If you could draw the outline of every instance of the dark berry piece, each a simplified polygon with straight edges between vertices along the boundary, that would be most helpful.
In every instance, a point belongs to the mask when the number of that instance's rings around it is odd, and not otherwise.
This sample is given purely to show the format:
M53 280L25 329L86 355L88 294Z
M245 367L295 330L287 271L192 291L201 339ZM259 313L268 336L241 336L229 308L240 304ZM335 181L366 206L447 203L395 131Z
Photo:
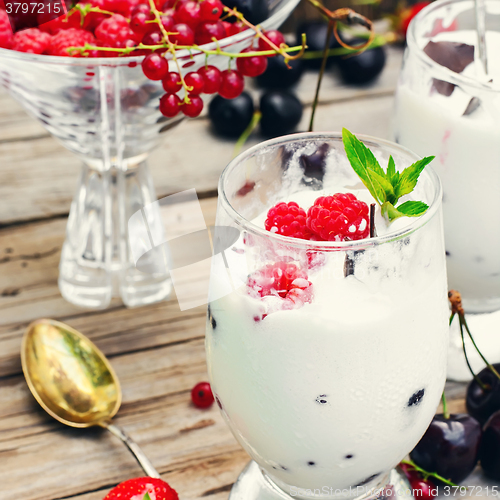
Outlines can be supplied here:
M283 34L277 30L270 30L263 33L271 42L279 48L285 41ZM259 38L258 43L258 47L259 51L275 50L267 41L262 38Z
M481 467L487 476L497 481L500 481L500 411L493 414L487 422L484 428L483 436L480 449L480 457Z
M163 87L167 93L177 93L181 89L182 85L181 79L179 73L173 72L168 72L162 80Z
M346 456L345 454L345 459L352 459L353 457L353 455L351 454L347 454Z
M448 419L440 414L435 415L429 427L420 441L410 454L413 461L419 466L425 470L434 472L458 484L471 473L477 463L479 447L481 436L481 426L474 418L466 414L451 415Z
M221 84L219 90L219 95L226 99L233 99L239 96L243 92L244 86L244 79L239 71L229 69L222 72L221 75Z
M237 58L236 64L238 69L242 75L250 77L256 77L264 73L267 67L267 58L262 56L254 56L250 57L243 57ZM251 48L247 48L240 52L245 53L251 52L254 50Z
M302 59L291 60L287 63L290 67L286 65L282 56L278 55L276 56L267 58L267 69L263 74L257 77L256 81L259 86L266 89L286 89L298 82L302 75L304 70L304 63Z
M194 32L187 24L179 23L174 26L173 32L176 33L169 36L170 40L178 45L188 45L190 46L194 44L195 37Z
M181 108L182 112L187 116L193 118L199 116L203 108L203 100L198 96L189 94L189 103L183 102Z
M223 11L224 6L220 0L203 0L201 3L201 19L204 21L216 21L220 18Z
M226 31L224 26L222 22L218 21L203 21L198 27L196 31L195 38L197 44L201 45L211 43L215 40L220 40L226 37Z
M202 76L196 72L191 72L185 75L184 80L187 85L193 88L189 92L190 95L199 95L203 90L204 85L204 81Z
M323 404L328 404L327 395L323 394L317 397L315 401L319 404L325 405Z
M210 103L209 108L209 117L216 133L224 137L233 138L238 138L248 126L251 122L254 111L254 107L252 98L247 92L243 92L242 94L234 99L225 99L220 96L215 96Z
M181 108L182 101L177 94L165 94L160 100L159 108L161 113L165 116L171 118L176 116L180 112Z
M376 473L378 474L374 474L368 477L356 485L356 487L363 486L367 484L373 480L381 474L382 473Z
M345 83L352 84L363 84L373 81L381 72L385 65L386 57L385 48L381 46L375 48L366 50L360 54L343 57L338 58L338 65L342 79ZM366 40L358 39L348 42L355 46L365 42Z
M219 91L221 80L221 71L217 68L213 66L205 66L198 70L198 74L200 74L204 81L203 93L208 94L213 94Z
M148 79L153 80L161 80L165 77L168 72L168 63L166 59L159 54L153 53L146 56L142 62L142 68L143 72Z
M269 91L262 95L260 101L260 110L262 114L260 125L262 134L267 137L275 137L292 132L301 121L303 109L302 104L296 96L285 91Z
M483 425L491 415L500 409L500 381L492 371L488 368L484 368L477 376L486 388L484 389L473 379L468 386L466 396L466 404L468 413ZM500 372L500 362L493 365L496 370Z
M307 461L308 466L314 466L317 464L313 461L309 461L308 463Z
M223 3L227 6L235 9L241 13L251 23L255 25L260 23L269 17L269 8L266 0L224 0ZM231 21L234 18L230 18Z
M417 405L421 402L423 398L425 393L425 389L420 389L411 396L408 401L407 406L410 407L416 405Z
M211 390L210 384L207 382L201 382L194 386L191 392L191 397L193 404L199 408L207 408L211 406L214 401L214 397Z
M328 27L326 22L317 20L301 24L297 30L297 39L296 44L300 45L302 42L301 34L305 32L308 47L305 52L322 52L325 46ZM309 68L316 69L320 69L322 61L321 57L317 58L311 59L304 59L304 65ZM329 47L331 49L341 47L334 36L331 36ZM327 61L327 67L330 67L337 58L330 56Z
M321 188L326 168L326 159L330 149L329 144L325 143L318 147L317 151L310 155L302 154L299 159L301 168L303 169L304 174L302 182L307 185L316 185Z
M462 73L466 67L474 61L474 56L475 50L474 46L463 43L444 41L435 42L430 40L424 49L425 54L440 65L445 67L456 73Z

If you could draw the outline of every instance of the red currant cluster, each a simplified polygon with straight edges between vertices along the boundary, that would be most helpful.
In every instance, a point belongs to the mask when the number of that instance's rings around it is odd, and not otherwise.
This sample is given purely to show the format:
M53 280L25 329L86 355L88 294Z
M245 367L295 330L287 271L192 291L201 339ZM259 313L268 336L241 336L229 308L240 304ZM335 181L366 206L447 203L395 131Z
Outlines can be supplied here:
M255 77L260 75L267 69L267 57L278 52L283 54L286 47L283 35L275 30L264 32L247 22L241 14L224 6L221 0L85 0L74 7L64 16L46 20L40 13L35 21L40 24L38 28L22 26L13 33L6 11L0 11L0 47L31 53L78 57L111 57L131 55L146 55L141 66L147 79L161 81L166 93L160 100L160 112L167 117L174 117L180 112L190 117L197 117L204 107L200 94L218 94L227 99L232 99L240 95L244 88L244 76ZM176 71L170 71L167 57L177 63L175 52L180 49L193 49L209 54L226 55L231 58L236 58L236 69L221 71L214 66L208 65L195 72L190 72L183 76L178 63ZM256 31L255 49L250 47L237 54L225 53L218 48L211 51L205 50L199 46L239 33L249 27ZM179 97L179 91L184 91L184 98Z

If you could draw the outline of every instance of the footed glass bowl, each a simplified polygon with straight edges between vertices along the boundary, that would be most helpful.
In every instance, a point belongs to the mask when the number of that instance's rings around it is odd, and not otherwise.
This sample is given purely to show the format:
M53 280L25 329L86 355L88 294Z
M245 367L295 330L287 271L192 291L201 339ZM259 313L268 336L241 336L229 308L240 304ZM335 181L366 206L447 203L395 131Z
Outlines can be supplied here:
M164 93L161 83L148 80L141 70L142 56L119 58L77 58L36 55L0 49L0 82L16 100L68 149L83 159L82 171L71 207L59 270L59 287L64 299L79 306L96 309L108 307L112 296L120 296L126 306L133 307L160 301L168 297L172 287L168 271L147 274L135 269L128 242L127 223L131 215L157 198L146 164L147 155L161 140L163 134L181 121L182 115L171 119L163 117L159 111L159 99ZM269 0L270 17L261 24L264 30L278 28L296 6L299 0ZM237 53L251 44L254 34L251 29L219 41L219 45L224 51ZM190 54L180 50L177 55L184 72L195 71L205 64L206 57L202 52ZM226 70L228 61L226 56L209 56L208 63ZM148 220L149 226L158 226L159 220ZM216 43L203 46L208 49L216 49ZM178 68L170 61L172 72Z

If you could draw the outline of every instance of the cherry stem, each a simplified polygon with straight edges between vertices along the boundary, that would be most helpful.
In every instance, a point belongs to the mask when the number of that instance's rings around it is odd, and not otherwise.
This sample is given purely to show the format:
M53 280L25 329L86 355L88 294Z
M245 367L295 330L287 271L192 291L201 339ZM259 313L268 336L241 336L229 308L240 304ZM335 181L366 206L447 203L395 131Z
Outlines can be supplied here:
M450 414L447 407L447 402L444 390L442 394L442 398L443 414L444 418L448 420L450 418Z
M445 478L434 472L429 472L415 464L412 460L402 460L401 463L409 466L414 469L422 475L426 480L428 477L432 477L450 486L454 487L458 485Z
M261 120L262 115L260 111L255 111L253 115L250 123L241 135L237 141L234 150L233 154L233 158L237 156L243 146L246 142L253 131Z
M464 354L466 354L465 349L465 344L463 332L464 327L474 347L489 370L500 380L500 375L493 365L491 365L484 356L478 347L471 333L465 318L465 313L462 305L461 294L455 290L450 290L448 294L452 309L452 319L455 314L458 314ZM466 355L466 361L475 379L483 390L487 389L485 386L473 372Z
M376 237L377 235L375 224L375 209L376 205L374 203L370 205L370 238Z
M485 386L475 373L472 368L469 361L466 350L462 321L461 320L459 316L459 324L463 350L467 366L474 379L483 390L487 390ZM453 312L451 318L452 319L453 318L455 314Z
M314 123L314 119L317 106L319 101L319 97L322 80L326 66L327 60L328 58L329 46L332 35L333 29L333 23L331 20L328 25L328 26L324 48L323 52L323 56L321 68L318 76L315 94L314 100L312 105L310 122L308 131L311 132L313 131Z

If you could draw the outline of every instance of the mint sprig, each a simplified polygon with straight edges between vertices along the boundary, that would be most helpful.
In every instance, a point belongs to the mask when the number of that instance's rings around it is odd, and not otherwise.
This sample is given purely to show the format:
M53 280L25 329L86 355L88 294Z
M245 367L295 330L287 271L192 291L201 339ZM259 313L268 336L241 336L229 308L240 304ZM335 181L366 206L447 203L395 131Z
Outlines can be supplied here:
M429 208L427 204L421 201L408 201L396 206L399 199L403 196L411 193L417 184L419 176L427 164L433 160L435 156L425 157L406 168L401 172L397 171L393 157L389 157L387 171L384 171L369 148L362 143L356 136L344 128L342 132L343 142L347 157L353 169L381 207L382 214L389 222L403 216L412 217L417 217L423 214Z

